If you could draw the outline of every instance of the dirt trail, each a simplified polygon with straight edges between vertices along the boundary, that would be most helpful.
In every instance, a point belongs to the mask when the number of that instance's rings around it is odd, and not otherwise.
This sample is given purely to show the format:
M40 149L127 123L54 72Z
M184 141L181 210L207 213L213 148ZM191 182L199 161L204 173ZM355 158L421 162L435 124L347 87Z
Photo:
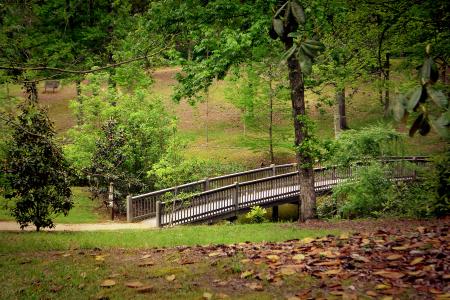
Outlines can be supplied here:
M140 229L150 229L155 228L155 224L143 223L115 223L112 222L108 223L82 224L56 224L55 228L49 229L50 228L41 229L44 231L98 231L117 230ZM15 222L10 222L0 221L0 231L21 231L20 226ZM23 230L27 231L35 231L35 226L29 226Z

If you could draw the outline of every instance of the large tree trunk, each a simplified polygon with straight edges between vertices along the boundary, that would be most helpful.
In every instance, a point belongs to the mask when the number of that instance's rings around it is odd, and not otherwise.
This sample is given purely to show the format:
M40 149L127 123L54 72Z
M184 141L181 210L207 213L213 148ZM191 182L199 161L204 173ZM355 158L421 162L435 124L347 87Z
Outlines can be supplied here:
M336 102L338 106L338 118L339 130L344 130L348 129L346 117L345 97L345 88L340 88L336 93Z
M272 69L271 71L272 66L270 64L269 66L270 70L269 81L269 151L271 164L274 164L274 160L273 141L273 100L274 94L272 80Z
M292 108L295 132L295 144L296 148L301 145L304 140L309 136L303 119L306 114L304 94L304 85L302 73L298 59L293 55L288 59L289 79L290 83ZM298 150L296 154L299 172L300 198L299 197L300 204L299 221L303 221L315 218L316 216L316 197L314 187L314 180L313 163L312 159L308 153L303 153ZM291 45L286 44L286 48L289 49Z

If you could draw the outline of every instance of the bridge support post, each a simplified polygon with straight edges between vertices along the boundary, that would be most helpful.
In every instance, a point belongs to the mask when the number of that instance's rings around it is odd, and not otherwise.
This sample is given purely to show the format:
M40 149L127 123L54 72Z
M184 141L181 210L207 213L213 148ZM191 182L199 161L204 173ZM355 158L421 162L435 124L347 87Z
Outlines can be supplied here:
M276 171L275 164L272 164L270 165L272 169L272 176L275 176L276 175Z
M132 202L131 195L128 195L126 198L126 204L127 218L127 222L132 222L132 207L131 209Z
M239 183L237 182L234 183L235 186L233 192L233 202L234 204L236 216L239 209Z
M161 226L161 201L157 201L156 204L156 227L160 228Z
M205 178L204 181L204 191L208 191L209 189L209 178Z
M279 207L277 206L273 206L272 209L272 220L273 222L277 222L279 219Z

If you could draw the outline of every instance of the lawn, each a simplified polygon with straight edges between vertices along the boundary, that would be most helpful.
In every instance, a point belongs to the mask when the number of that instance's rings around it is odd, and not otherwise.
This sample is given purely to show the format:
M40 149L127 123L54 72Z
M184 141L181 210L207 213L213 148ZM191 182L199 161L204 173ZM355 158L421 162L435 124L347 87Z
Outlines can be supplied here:
M173 229L139 231L74 233L40 232L0 233L0 280L2 284L0 299L225 299L449 299L450 293L448 286L449 274L448 219L425 223L418 227L414 221L408 226L398 227L396 223L375 230L370 222L364 228L370 232L339 233L335 230L305 230L294 224L272 224L205 226L181 226Z
M86 188L78 187L72 187L74 206L69 212L68 216L61 215L57 216L54 220L55 223L66 224L94 223L105 221L107 218L106 211L103 207L99 209L99 205L98 201L94 201L89 198L89 194ZM8 210L5 209L5 205L0 205L0 221L14 221L14 218L10 215ZM6 204L5 199L0 198L0 204Z
M338 230L304 230L294 224L284 223L265 223L263 224L223 225L203 226L182 226L164 229L84 232L0 232L0 253L11 253L79 249L92 249L96 248L107 249L127 248L131 249L159 247L172 247L186 245L227 244L241 242L281 241L314 236L322 236L332 233L338 233Z

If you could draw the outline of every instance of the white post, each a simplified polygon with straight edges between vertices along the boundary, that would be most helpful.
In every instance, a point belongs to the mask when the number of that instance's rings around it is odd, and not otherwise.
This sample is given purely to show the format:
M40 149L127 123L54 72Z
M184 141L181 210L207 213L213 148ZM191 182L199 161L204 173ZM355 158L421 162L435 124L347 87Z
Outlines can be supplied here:
M131 206L132 204L132 200L131 195L128 195L126 199L127 216L127 222L132 222L132 210Z

